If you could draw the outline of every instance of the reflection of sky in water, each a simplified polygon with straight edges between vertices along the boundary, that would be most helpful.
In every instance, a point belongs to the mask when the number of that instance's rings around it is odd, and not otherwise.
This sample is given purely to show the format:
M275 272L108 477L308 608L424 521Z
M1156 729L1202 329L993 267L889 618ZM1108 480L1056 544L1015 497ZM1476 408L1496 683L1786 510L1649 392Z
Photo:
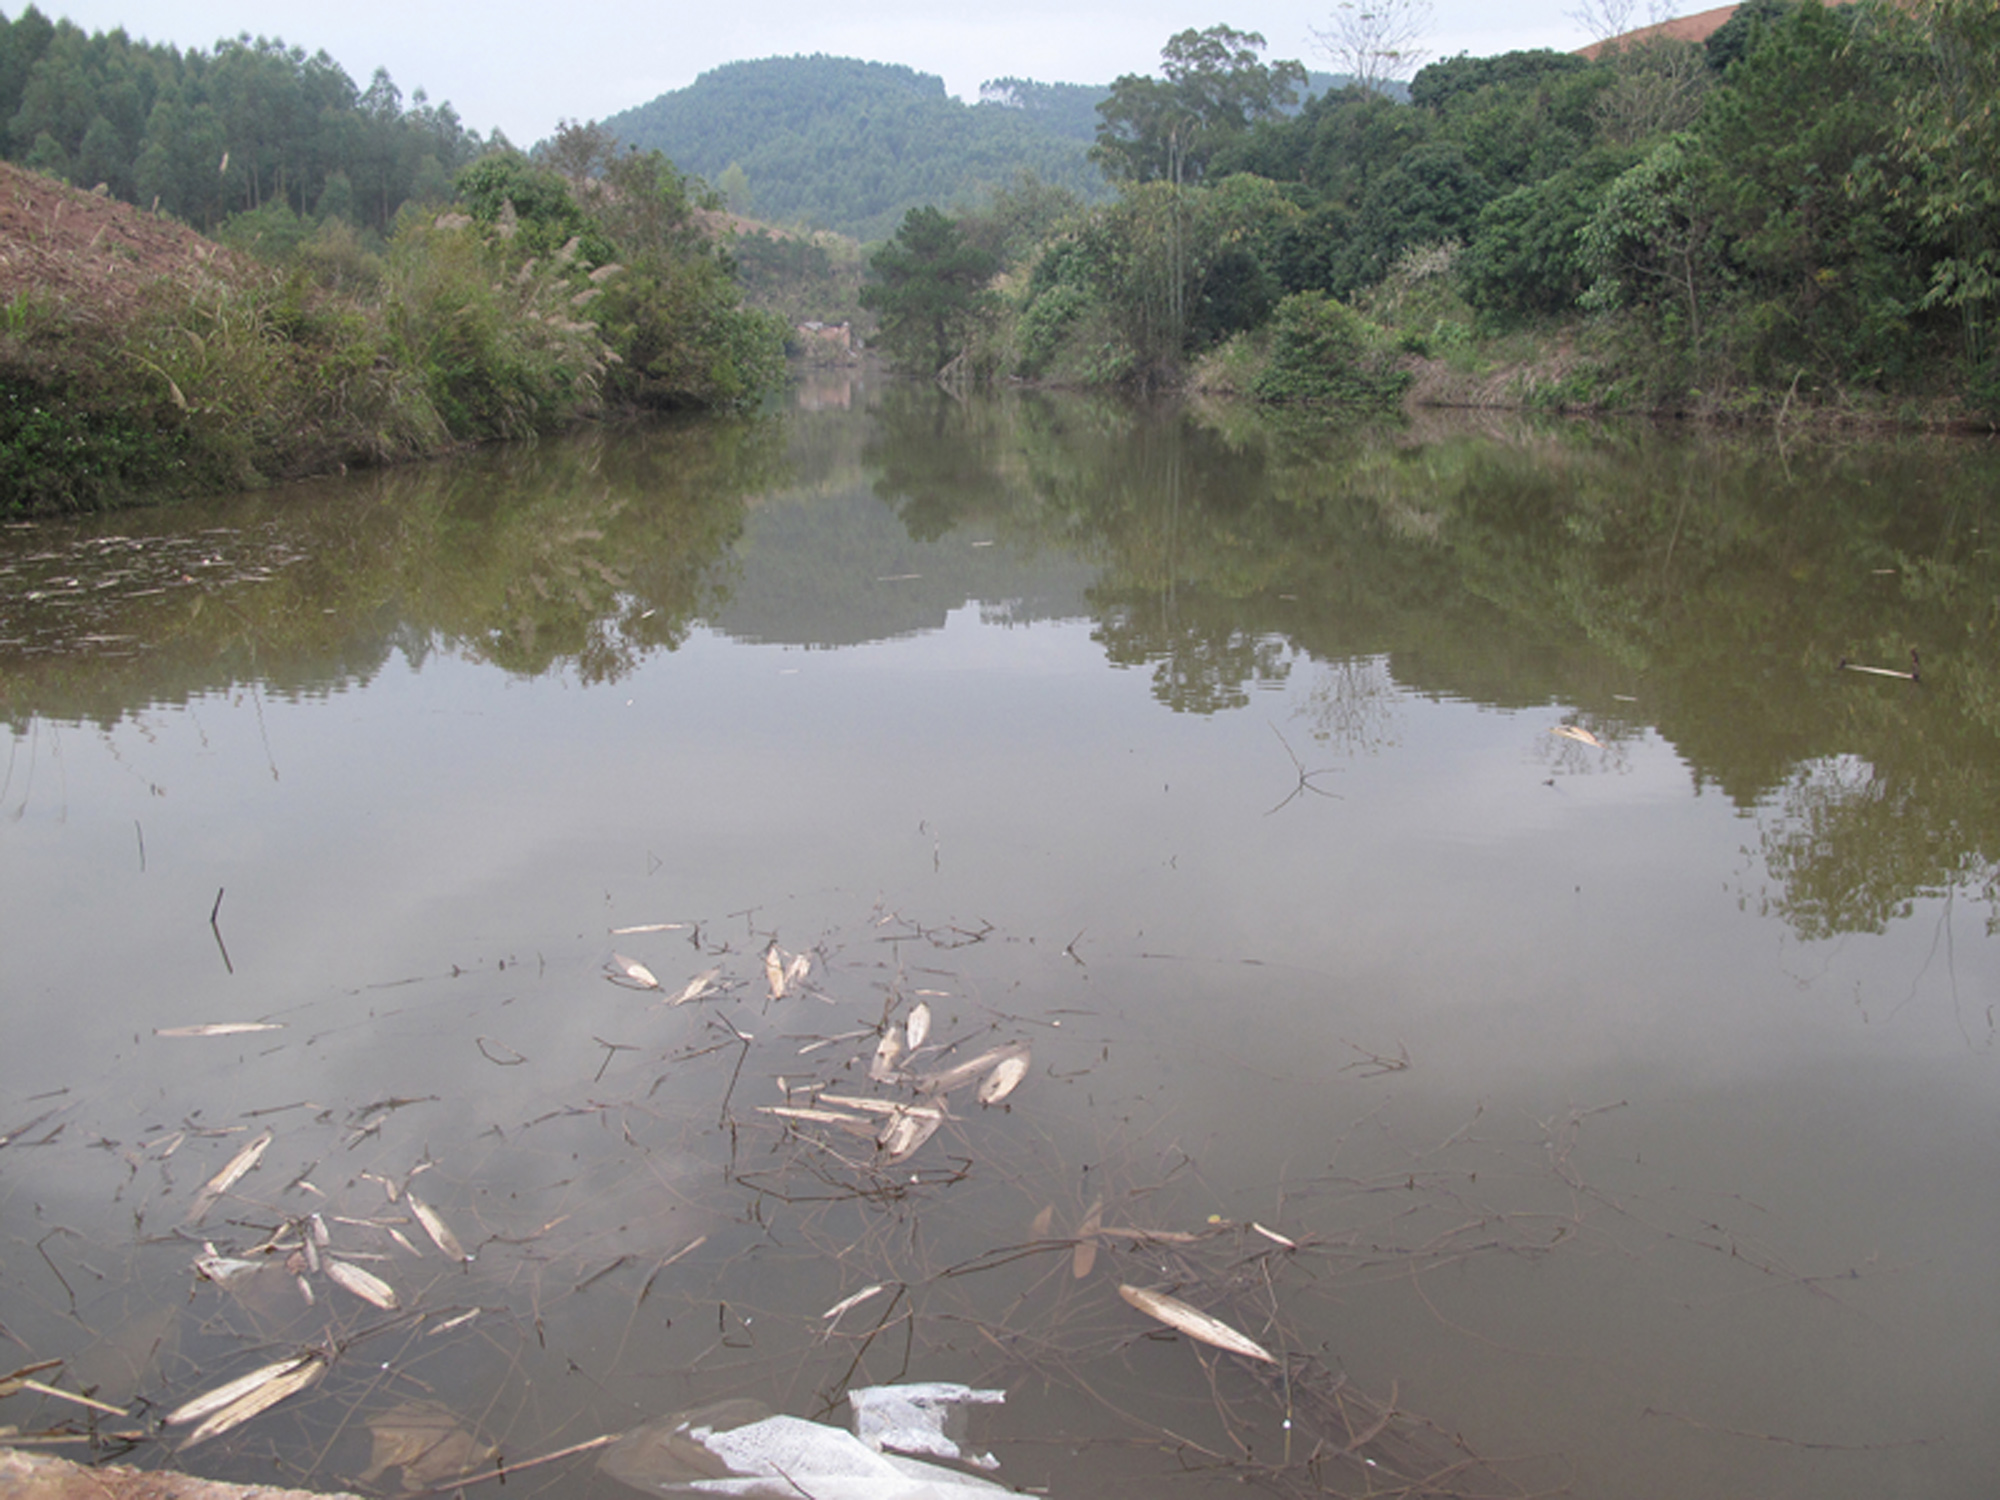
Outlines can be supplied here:
M1689 1234L1717 1220L1803 1274L1892 1265L1899 1279L1824 1322L1797 1285L1639 1269L1637 1311L1597 1256L1574 1279L1505 1287L1543 1321L1508 1337L1565 1350L1547 1376L1595 1419L1592 1367L1624 1344L1656 1353L1670 1406L1716 1420L1776 1379L1796 1394L1747 1428L1837 1438L1881 1380L1902 1381L1913 1402L1853 1429L1856 1441L1971 1430L1994 1382L1989 1349L1998 1305L1977 1265L1999 1224L1990 1083L1995 956L1977 911L1929 901L1886 935L1803 945L1760 909L1751 825L1721 796L1698 796L1670 745L1642 732L1603 752L1552 737L1561 709L1505 711L1404 693L1377 670L1363 734L1325 736L1327 668L1299 659L1285 687L1213 718L1167 711L1144 670L1111 670L1084 620L993 626L968 605L931 633L832 651L737 643L704 629L609 687L510 676L439 653L415 670L397 655L364 687L305 702L210 697L137 715L109 733L42 723L14 744L0 847L10 1040L0 1064L8 1124L36 1112L28 1096L67 1086L79 1135L304 1100L338 1110L391 1095L446 1095L398 1144L443 1158L582 1089L611 1041L681 1047L700 1022L603 983L599 969L614 944L651 964L671 988L702 964L679 933L609 938L614 926L697 919L747 953L772 929L795 948L831 933L853 967L828 1029L870 1019L869 924L878 905L931 923L994 924L992 944L943 958L989 1006L1074 1017L1043 1055L1086 1080L1047 1107L1081 1129L1089 1092L1167 1113L1221 1211L1279 1215L1278 1181L1393 1169L1469 1126L1470 1170L1504 1178L1547 1161L1552 1120L1609 1104L1578 1136L1592 1172L1640 1221ZM268 1038L168 1046L151 1027L256 1017L288 1023ZM1447 1339L1411 1366L1445 1393L1463 1350ZM1738 1297L1750 1300L1751 1349L1723 1350ZM477 1052L475 1036L537 1060L515 1074ZM1643 1381L1622 1372L1616 1421L1648 1403ZM216 891L234 973L225 972L207 921ZM1629 1252L1629 1225L1610 1212L1603 1255ZM1355 1349L1391 1334L1353 1308ZM1497 1304L1455 1307L1452 1317L1507 1322Z

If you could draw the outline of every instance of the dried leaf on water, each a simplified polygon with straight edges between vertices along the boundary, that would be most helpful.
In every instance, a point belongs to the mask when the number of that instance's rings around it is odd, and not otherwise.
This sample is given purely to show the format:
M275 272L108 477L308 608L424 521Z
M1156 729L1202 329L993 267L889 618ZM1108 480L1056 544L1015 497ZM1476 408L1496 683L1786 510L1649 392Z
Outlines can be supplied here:
M758 1106L758 1111L781 1118L814 1123L842 1125L867 1125L863 1116L842 1111L788 1106Z
M660 986L658 979L645 965L624 955L614 952L609 962L607 975L613 982L632 987L658 990Z
M357 1478L364 1484L373 1484L386 1470L401 1469L404 1492L430 1489L487 1465L497 1451L495 1445L467 1429L450 1409L431 1401L411 1401L367 1419L372 1441L370 1464Z
M869 1068L869 1075L872 1081L884 1082L894 1077L897 1071L896 1063L902 1054L903 1048L901 1028L892 1024L882 1034Z
M819 1102L882 1115L893 1114L908 1107L894 1101L867 1097L826 1093L819 1096Z
M408 1207L428 1236L438 1249L449 1258L462 1262L468 1262L473 1259L441 1216L411 1192L405 1192L405 1200Z
M787 988L787 974L783 954L774 939L763 953L769 995L772 1000L783 999Z
M205 1246L206 1253L194 1260L194 1269L202 1278L218 1285L224 1286L256 1274L265 1268L268 1262L221 1255L211 1246Z
M1026 1078L1030 1065L1030 1053L1024 1046L1019 1052L1002 1058L980 1084L976 1097L980 1103L990 1105L1004 1100Z
M1596 748L1603 748L1603 742L1589 730L1576 725L1564 724L1551 728L1551 733L1557 736L1571 739Z
M942 1110L934 1106L899 1106L887 1120L877 1138L877 1143L891 1165L906 1159L922 1146L940 1127L945 1117Z
M671 1006L678 1006L703 997L714 987L722 972L718 965L705 970L691 978L681 990L663 999L661 1003Z
M229 1431L317 1382L326 1369L326 1356L317 1350L263 1367L192 1400L168 1415L168 1425L179 1425L205 1418L180 1446L180 1452Z
M1276 1364L1276 1358L1262 1346L1226 1324L1178 1299L1162 1293L1121 1284L1118 1293L1128 1303L1143 1313L1196 1340L1225 1351Z
M1282 1234L1268 1228L1259 1223L1252 1221L1250 1225L1251 1229L1276 1244L1288 1250L1294 1250L1298 1248L1297 1242Z
M1074 1279L1083 1279L1089 1275L1094 1266L1098 1248L1096 1237L1101 1223L1104 1202L1101 1196L1092 1203L1078 1229L1078 1241L1072 1255L1072 1273Z
M841 1300L821 1314L821 1318L835 1325L842 1314L885 1290L884 1284L877 1283L866 1287Z
M327 1258L324 1263L325 1274L340 1287L385 1311L396 1311L400 1304L394 1290L379 1277L351 1263Z
M154 1035L166 1038L192 1038L229 1036L283 1029L283 1023L253 1022L229 1022L225 1023L210 1023L154 1029Z
M920 1076L917 1082L918 1089L928 1093L948 1093L984 1075L1008 1058L1017 1055L1027 1057L1027 1045L1017 1042L990 1049L952 1067Z
M1038 1212L1030 1226L1029 1239L1038 1241L1048 1238L1053 1226L1054 1204L1050 1203Z
M913 1052L923 1045L930 1032L932 1021L932 1012L928 1002L920 1000L911 1011L906 1024L908 1048Z
M220 1198L255 1166L274 1138L274 1132L267 1129L239 1150L233 1158L203 1186L191 1208L186 1223L198 1223Z

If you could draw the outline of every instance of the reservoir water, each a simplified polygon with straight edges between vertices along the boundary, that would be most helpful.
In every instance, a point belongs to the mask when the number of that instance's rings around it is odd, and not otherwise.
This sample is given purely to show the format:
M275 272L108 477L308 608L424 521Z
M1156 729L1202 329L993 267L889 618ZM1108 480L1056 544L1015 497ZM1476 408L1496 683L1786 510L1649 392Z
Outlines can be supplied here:
M978 1413L999 1482L1056 1496L1278 1494L1981 1497L2000 1471L2000 580L1991 443L1453 419L1368 431L1032 395L967 398L861 381L818 385L781 412L593 435L236 498L0 531L0 1362L126 1415L21 1390L0 1399L0 1425L79 1439L60 1449L230 1478L394 1493L505 1466L511 1494L631 1494L571 1446L723 1399L845 1427L847 1388L934 1379L1007 1392ZM311 1386L200 1444L163 1417L228 1378L318 1350ZM1120 1287L1171 1295L1257 1342L1270 1361L1220 1351L1136 1307ZM1029 1064L992 1104L949 1070L998 1049ZM368 1271L395 1305L355 1292L330 1263Z

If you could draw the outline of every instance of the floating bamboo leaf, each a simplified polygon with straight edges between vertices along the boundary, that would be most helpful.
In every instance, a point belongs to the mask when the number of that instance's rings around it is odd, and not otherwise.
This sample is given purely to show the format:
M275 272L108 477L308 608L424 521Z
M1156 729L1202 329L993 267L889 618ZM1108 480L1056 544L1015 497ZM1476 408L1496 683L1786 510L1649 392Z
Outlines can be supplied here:
M822 1319L828 1321L830 1325L836 1324L842 1314L885 1290L884 1284L873 1284L841 1300L821 1314Z
M441 1216L411 1192L405 1192L406 1204L428 1236L441 1252L450 1258L462 1262L468 1262L473 1259Z
M869 1068L869 1076L873 1081L884 1082L895 1076L897 1070L896 1065L903 1049L901 1028L892 1024L886 1029L881 1037Z
M990 1105L1004 1100L1024 1079L1030 1067L1030 1053L1024 1046L1019 1052L1003 1057L981 1083L976 1096L980 1103Z
M787 988L787 974L782 952L774 939L763 953L769 995L772 1000L783 999Z
M1277 1359L1262 1346L1224 1323L1180 1300L1162 1293L1122 1284L1118 1293L1128 1303L1147 1315L1196 1340L1225 1351L1276 1364Z
M188 1447L224 1432L317 1380L325 1367L325 1355L317 1350L268 1364L204 1393L170 1412L164 1420L170 1427L209 1419L181 1446ZM262 1396L268 1398L244 1411L238 1409Z
M204 1023L203 1024L154 1029L154 1035L165 1038L192 1038L229 1036L283 1029L282 1023L255 1022Z
M210 1245L206 1253L196 1258L193 1268L202 1278L218 1285L225 1286L261 1271L268 1262L226 1256L216 1253Z
M1576 725L1564 724L1551 728L1551 733L1560 737L1565 737L1596 748L1603 748L1603 742L1589 730Z
M943 1111L933 1106L908 1106L899 1108L888 1119L877 1138L878 1145L885 1154L888 1162L893 1164L906 1159L922 1146L940 1127L944 1118Z
M758 1111L782 1118L823 1124L868 1124L863 1116L842 1111L788 1106L758 1106Z
M363 1484L372 1484L388 1469L401 1469L404 1492L425 1490L467 1475L487 1464L497 1450L493 1444L465 1428L453 1412L435 1402L407 1402L367 1420L373 1443L369 1466L358 1477Z
M1022 1043L1012 1043L990 1049L952 1067L921 1076L917 1081L918 1089L928 1093L947 1093L983 1076L1008 1057L1016 1055L1026 1056L1029 1049Z
M682 989L661 1002L669 1006L677 1006L702 997L713 988L722 971L719 966L707 969L690 979Z
M372 1273L350 1263L329 1258L324 1262L325 1274L340 1287L385 1311L395 1311L400 1306L396 1294L388 1284Z
M187 1223L198 1223L221 1197L255 1166L274 1138L274 1133L267 1129L239 1150L233 1158L203 1186L190 1210Z
M923 1045L929 1034L932 1022L932 1012L928 1002L920 1000L912 1010L906 1023L908 1048L913 1052Z
M300 1359L292 1369L282 1372L260 1387L213 1414L190 1434L177 1451L184 1451L239 1426L291 1396L317 1383L326 1369L326 1358L316 1351Z
M821 1103L883 1115L893 1114L907 1107L893 1101L867 1097L826 1093L819 1096Z
M1082 1279L1089 1275L1094 1266L1098 1248L1096 1238L1101 1222L1104 1203L1101 1197L1092 1203L1079 1227L1078 1238L1072 1257L1072 1274L1075 1279Z
M630 987L653 989L660 989L660 983L650 969L636 960L614 952L608 966L608 977L614 982Z

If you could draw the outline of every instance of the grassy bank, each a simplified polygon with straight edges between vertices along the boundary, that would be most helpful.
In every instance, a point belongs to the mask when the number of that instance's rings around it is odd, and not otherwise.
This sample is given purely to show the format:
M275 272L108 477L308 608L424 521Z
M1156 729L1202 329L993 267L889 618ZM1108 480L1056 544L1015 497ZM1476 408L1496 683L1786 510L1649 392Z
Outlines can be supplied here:
M148 214L9 167L0 183L7 254L0 270L0 514L20 515L267 484L300 475L412 459L479 442L553 431L606 412L750 400L783 377L781 324L744 308L726 263L694 227L695 192L663 159L629 156L596 162L589 183L622 173L620 192L594 203L563 178L513 157L487 158L464 174L459 205L405 210L389 239L370 243L341 219L299 225L275 263L228 251Z

